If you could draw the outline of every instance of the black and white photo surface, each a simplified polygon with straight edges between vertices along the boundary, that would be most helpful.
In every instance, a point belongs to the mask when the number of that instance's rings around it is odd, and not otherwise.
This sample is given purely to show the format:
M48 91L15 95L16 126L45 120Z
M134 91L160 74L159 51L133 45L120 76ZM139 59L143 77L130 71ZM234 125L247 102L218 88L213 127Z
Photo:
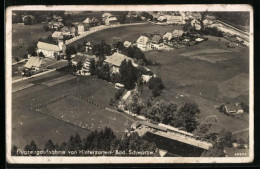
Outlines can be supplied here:
M248 163L254 159L254 151L253 66L253 9L248 5L158 5L68 6L16 6L8 8L6 14L6 137L7 146L6 153L8 163L214 163Z

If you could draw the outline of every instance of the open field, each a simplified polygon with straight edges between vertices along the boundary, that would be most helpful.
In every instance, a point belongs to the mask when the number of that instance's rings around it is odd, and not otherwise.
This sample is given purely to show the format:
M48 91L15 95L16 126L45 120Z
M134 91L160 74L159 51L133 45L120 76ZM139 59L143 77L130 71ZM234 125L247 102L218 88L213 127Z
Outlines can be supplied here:
M47 37L53 33L49 32L45 32L43 28L44 25L47 25L47 23L38 23L40 24L30 25L16 24L12 24L12 55L13 63L15 62L14 57L18 56L19 57L25 55L23 54L27 54L27 48L32 45L33 45L34 40L36 43L40 37L41 38Z
M247 47L241 48L229 49L225 46L225 42L221 38L220 42L216 40L209 40L198 45L172 51L165 51L161 52L153 51L145 53L147 58L159 63L159 66L149 66L150 69L156 74L161 77L165 86L165 90L162 95L155 99L155 101L162 99L168 101L172 100L176 102L180 105L186 101L196 102L199 106L201 112L198 117L202 119L209 115L216 115L219 120L216 130L219 130L223 128L232 131L243 129L248 127L248 116L246 113L244 117L238 118L234 118L222 114L217 111L216 107L225 102L238 100L248 104L248 84L249 78L248 79L249 69L249 51ZM214 51L214 55L218 55L216 48L222 53L225 51L225 55L231 59L219 61L214 63L198 59L186 57L181 55L192 54L193 50L197 54L201 49L201 53L206 53L205 48L209 58L211 54L210 50ZM234 83L236 83L233 95L226 94L226 90L219 90L219 85L221 84L222 89L228 89L232 88ZM247 85L239 85L247 83Z
M108 106L110 100L116 91L113 84L108 83L105 81L91 77L81 77L78 79L74 79L48 87L42 84L43 82L55 79L64 76L64 73L55 71L48 76L44 74L42 78L31 79L14 84L13 87L18 87L27 83L35 84L33 86L16 92L12 94L12 144L22 147L29 143L33 139L40 148L50 139L59 143L69 139L72 134L79 133L83 138L91 131L69 125L66 123L43 114L31 110L31 106L34 106L66 93L72 93L80 95L92 100L98 104L104 106ZM106 111L101 111L91 104L85 104L79 106L81 110L78 115L78 119L88 120L87 121L89 125L94 124L96 128L94 129L98 129L108 124L112 128L117 130L119 135L128 125L131 125L131 121L126 122L126 120L118 114L114 115ZM71 109L68 108L70 104L84 104L79 102L72 102L69 100L64 100L65 104L57 102L49 107L47 107L56 112L70 113L69 110L74 110L76 115L78 109L72 106ZM105 123L99 126L101 120ZM95 123L92 122L91 118L95 119ZM113 119L120 120L115 123ZM62 108L62 112L58 110ZM102 116L103 119L98 119ZM89 117L88 112L90 112Z
M123 27L115 28L108 29L95 33L92 34L75 42L70 44L71 45L73 45L82 44L84 40L96 42L98 43L102 41L103 40L105 40L107 44L112 45L114 39L118 39L124 42L126 40L134 42L136 41L138 37L144 33L150 33L159 32L162 36L165 32L169 31L173 31L174 30L174 26L161 26L149 24L145 24L141 25L127 26Z

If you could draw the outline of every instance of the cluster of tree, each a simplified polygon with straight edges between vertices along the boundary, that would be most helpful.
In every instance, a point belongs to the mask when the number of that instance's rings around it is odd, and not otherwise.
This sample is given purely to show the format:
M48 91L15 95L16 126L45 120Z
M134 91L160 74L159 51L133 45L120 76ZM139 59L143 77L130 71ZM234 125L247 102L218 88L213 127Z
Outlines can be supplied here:
M126 89L120 89L115 93L114 98L116 101L120 99L123 94L125 90Z
M223 35L222 31L220 31L215 27L212 28L206 27L203 31L202 33L206 35L209 35L219 37L223 37Z
M212 140L216 139L215 138L215 136L211 134L210 129L212 126L218 122L218 118L214 115L206 117L206 119L199 122L199 124L195 130L194 129L193 134L201 138Z
M67 47L65 52L66 54L66 58L68 61L69 66L73 65L72 64L71 62L72 60L72 56L71 58L72 55L77 53L77 51L75 47L75 46L72 45L72 46Z
M166 102L162 100L157 102L153 105L149 107L147 107L145 111L142 111L142 115L143 115L151 120L156 123L162 123L173 126L179 128L181 128L189 132L192 132L198 128L196 127L200 124L199 123L197 119L197 114L201 113L200 112L200 111L197 104L195 103L185 103L179 108L177 108L177 104L171 101L172 102Z
M143 65L148 65L149 63L149 62L145 56L145 55L139 48L135 46L131 46L127 48L124 46L123 42L119 41L118 41L113 44L113 47L122 53L129 57L137 60L138 64Z
M114 133L112 129L106 127L104 130L98 131L94 131L87 135L86 138L81 139L80 135L76 134L75 136L71 136L68 141L58 144L59 143L54 144L52 140L49 140L45 145L43 149L41 149L32 141L28 146L27 144L24 148L25 151L32 151L47 150L51 151L55 150L60 151L65 151L64 157L65 156L72 156L74 155L68 153L68 151L77 151L81 150L98 151L107 151L124 150L127 152L128 150L143 151L156 151L157 149L156 145L153 143L151 143L140 138L137 133L133 133L129 136L125 135L121 137L117 137ZM18 155L17 152L18 147L14 145L12 148L11 153L14 156ZM155 156L158 156L158 153L156 153ZM79 156L79 154L74 154L75 157L75 155ZM49 156L51 155L46 155Z
M106 43L103 39L101 42L102 43L96 44L94 45L92 51L93 49L93 54L97 56L101 62L102 61L105 59L105 56L108 56L112 54L111 51L111 46L107 44Z
M139 15L146 18L148 20L152 20L150 21L154 20L153 16L147 12L143 12Z

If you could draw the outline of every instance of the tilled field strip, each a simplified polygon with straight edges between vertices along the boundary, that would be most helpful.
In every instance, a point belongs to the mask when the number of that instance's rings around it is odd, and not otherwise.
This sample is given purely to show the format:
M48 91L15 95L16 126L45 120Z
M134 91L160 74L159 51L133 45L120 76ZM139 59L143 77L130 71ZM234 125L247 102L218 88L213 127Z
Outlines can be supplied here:
M12 90L12 92L16 92L33 86L35 85L31 83L27 84L26 84L22 86L16 87L15 86Z
M52 86L66 81L71 80L77 77L71 75L67 75L62 77L61 77L45 82L41 83L48 86Z

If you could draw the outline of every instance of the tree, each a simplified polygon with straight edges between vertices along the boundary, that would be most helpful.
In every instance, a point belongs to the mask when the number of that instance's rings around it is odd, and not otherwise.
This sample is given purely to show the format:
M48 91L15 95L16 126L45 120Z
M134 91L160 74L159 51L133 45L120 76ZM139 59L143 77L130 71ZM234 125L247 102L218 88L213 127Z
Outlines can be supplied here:
M28 16L24 18L24 25L32 25L33 21L33 19L29 16Z
M45 56L42 51L41 53L40 51L39 56L40 57L45 58Z
M49 31L49 27L46 25L44 25L43 28L45 32L48 32Z
M135 88L135 85L137 81L137 72L138 70L133 66L131 61L128 61L128 63L125 59L121 64L119 68L120 75L120 79L121 83L123 83L126 89L129 90Z
M226 114L227 112L226 111L225 104L222 104L217 108L220 113L222 113Z
M82 70L83 66L83 65L82 61L79 61L76 66L76 70L79 71L77 70Z
M32 55L30 56L36 56L37 55L36 52L36 46L34 45L30 46L27 48L27 53L30 54Z
M92 76L96 74L96 64L94 59L91 59L90 62L89 70L91 75L92 75Z
M65 50L67 61L68 59L69 66L71 66L71 62L72 58L71 55L78 53L77 52L75 48L75 46L68 46L70 47L66 48L66 52Z
M18 155L17 152L18 147L15 145L13 145L11 151L11 155L13 156L17 156Z
M213 147L211 147L208 151L204 151L201 156L202 157L225 157L225 152L224 154L223 148L220 147L216 144L214 144Z
M141 98L140 97L139 93L135 93L133 94L132 95L130 101L126 106L128 110L129 110L133 113L138 114L140 114L141 111L144 106L144 104Z
M154 77L150 79L148 83L148 88L152 90L153 96L155 97L159 96L162 89L164 89L164 86L161 78L159 77Z
M79 52L83 52L84 50L84 48L82 44L78 44L76 49L78 53Z
M15 57L15 61L18 62L20 61L20 58L19 57Z
M98 66L97 71L97 77L104 80L110 81L110 68L108 64L102 64L102 63Z
M175 122L176 127L183 127L186 131L191 132L192 132L197 128L198 122L196 118L196 115L200 113L200 111L197 104L195 103L190 103L188 102L186 103L180 107L177 113L177 120L176 118Z
M53 142L51 141L53 140L48 140L48 141L45 145L44 150L50 150L50 151L55 149L55 146Z

